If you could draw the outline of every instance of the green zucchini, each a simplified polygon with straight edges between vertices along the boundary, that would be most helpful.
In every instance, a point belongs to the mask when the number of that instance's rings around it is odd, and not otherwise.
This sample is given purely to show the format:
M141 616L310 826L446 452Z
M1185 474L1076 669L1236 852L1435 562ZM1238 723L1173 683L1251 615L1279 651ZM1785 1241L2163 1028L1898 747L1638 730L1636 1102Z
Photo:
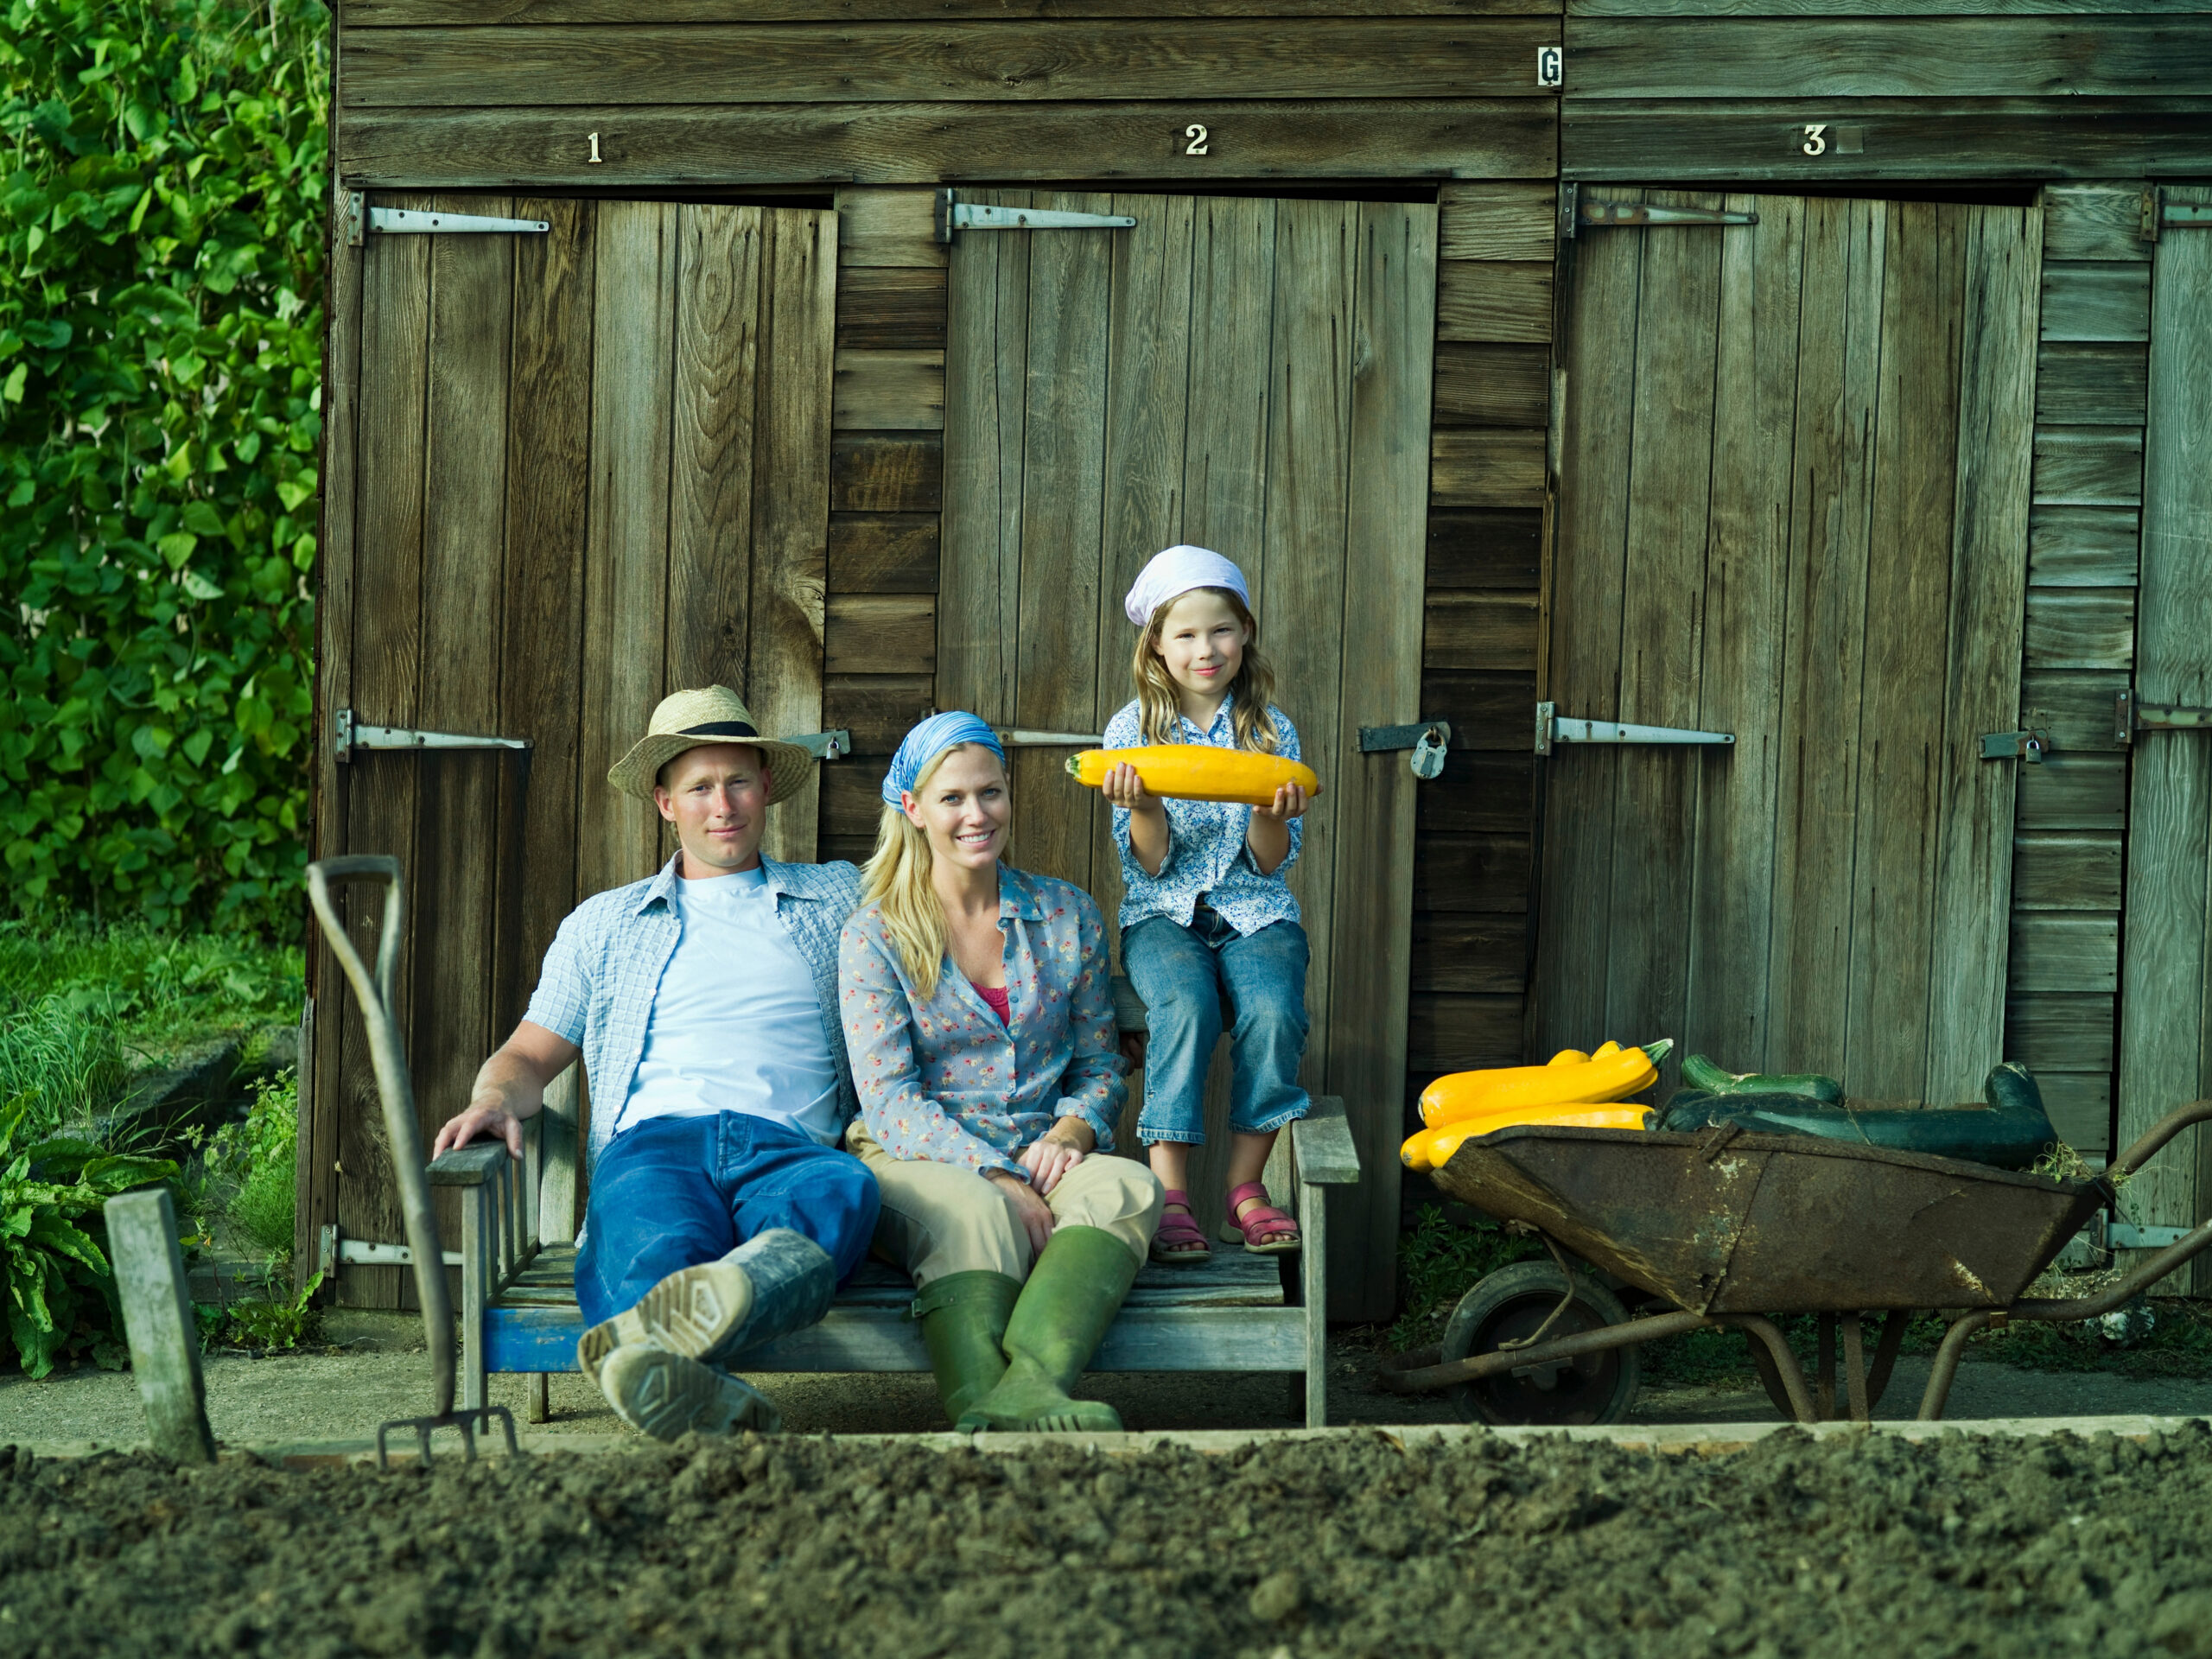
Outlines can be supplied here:
M1682 1071L1685 1083L1691 1087L1718 1095L1774 1094L1796 1096L1829 1104L1840 1103L1843 1093L1837 1079L1820 1074L1794 1074L1732 1073L1704 1055L1692 1053L1684 1059Z
M1860 1102L1838 1104L1784 1092L1715 1091L1684 1088L1669 1099L1656 1126L1663 1132L1696 1133L1728 1122L1758 1134L1809 1135L1967 1160L2014 1170L2030 1168L2056 1139L2032 1076L2015 1063L1993 1069L1986 1083L1986 1104L1915 1106Z

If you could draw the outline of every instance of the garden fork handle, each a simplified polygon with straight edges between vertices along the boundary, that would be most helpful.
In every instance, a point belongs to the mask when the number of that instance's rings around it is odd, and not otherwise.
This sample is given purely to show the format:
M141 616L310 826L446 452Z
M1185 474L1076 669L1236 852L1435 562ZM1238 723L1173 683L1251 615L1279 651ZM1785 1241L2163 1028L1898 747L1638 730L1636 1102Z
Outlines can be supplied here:
M410 1075L391 1014L404 907L400 862L388 855L356 855L309 863L306 872L309 899L320 925L361 1006L394 1168L397 1176L433 1372L434 1416L447 1417L454 1408L455 1371L452 1312ZM385 881L386 887L374 978L331 906L330 887L336 882Z

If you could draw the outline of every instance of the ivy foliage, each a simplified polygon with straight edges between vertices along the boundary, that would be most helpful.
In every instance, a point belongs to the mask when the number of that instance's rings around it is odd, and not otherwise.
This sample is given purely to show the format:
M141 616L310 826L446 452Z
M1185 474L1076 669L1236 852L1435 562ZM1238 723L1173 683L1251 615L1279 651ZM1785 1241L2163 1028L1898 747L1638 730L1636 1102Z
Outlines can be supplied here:
M19 906L139 915L158 926L209 915L253 926L295 925L307 823L321 334L322 225L327 196L327 13L315 0L0 0L0 857Z

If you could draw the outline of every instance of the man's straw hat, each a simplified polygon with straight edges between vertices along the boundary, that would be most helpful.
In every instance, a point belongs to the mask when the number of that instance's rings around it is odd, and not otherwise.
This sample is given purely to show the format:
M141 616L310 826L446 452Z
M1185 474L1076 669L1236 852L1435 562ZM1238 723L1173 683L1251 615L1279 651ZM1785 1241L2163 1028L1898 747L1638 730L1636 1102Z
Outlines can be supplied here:
M671 760L692 748L719 744L741 743L757 748L763 756L769 772L768 804L772 804L795 792L807 776L815 759L804 747L761 735L741 699L730 689L717 685L676 692L663 699L652 715L647 734L610 769L607 779L621 791L651 802L658 772Z

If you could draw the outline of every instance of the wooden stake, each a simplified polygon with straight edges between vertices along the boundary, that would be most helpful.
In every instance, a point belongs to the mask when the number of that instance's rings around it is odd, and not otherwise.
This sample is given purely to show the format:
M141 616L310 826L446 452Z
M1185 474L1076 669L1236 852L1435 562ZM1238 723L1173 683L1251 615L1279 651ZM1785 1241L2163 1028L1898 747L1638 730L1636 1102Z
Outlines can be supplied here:
M121 1298L134 1372L143 1400L150 1442L156 1452L180 1463L213 1463L215 1444L206 1416L198 1337L190 1303L171 1197L166 1187L121 1195L108 1201L105 1207L111 1254Z

